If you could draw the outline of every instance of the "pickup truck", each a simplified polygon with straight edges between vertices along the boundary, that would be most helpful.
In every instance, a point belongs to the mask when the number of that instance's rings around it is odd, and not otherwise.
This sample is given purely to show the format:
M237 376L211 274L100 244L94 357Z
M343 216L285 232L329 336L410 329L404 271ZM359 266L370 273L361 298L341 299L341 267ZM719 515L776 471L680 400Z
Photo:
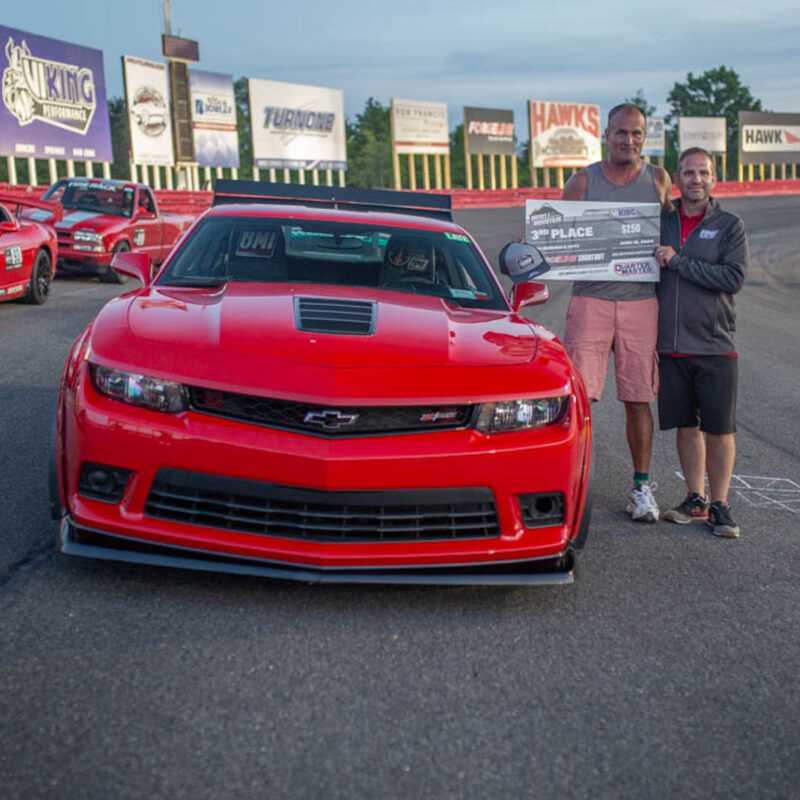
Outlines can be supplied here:
M195 220L195 215L160 212L150 187L137 183L97 178L64 178L53 184L43 196L42 200L61 204L64 218L56 222L48 212L41 210L25 211L26 217L52 226L56 231L58 242L58 272L97 275L105 282L121 283L128 279L109 267L114 254L132 250L148 254L155 268L164 260L182 233Z

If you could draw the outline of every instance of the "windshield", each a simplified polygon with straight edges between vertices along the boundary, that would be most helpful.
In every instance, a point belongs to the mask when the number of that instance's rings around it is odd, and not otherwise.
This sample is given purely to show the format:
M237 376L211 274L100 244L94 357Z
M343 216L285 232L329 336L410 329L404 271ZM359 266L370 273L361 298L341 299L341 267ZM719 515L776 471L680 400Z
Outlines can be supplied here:
M86 180L74 179L60 180L46 192L42 199L54 202L60 202L65 209L86 211L130 218L132 216L134 191L133 187L127 187L105 182L94 183Z
M158 285L218 285L228 281L267 283L281 282L379 288L384 290L440 296L457 305L474 308L505 309L506 305L499 289L469 238L463 234L427 231L386 226L374 227L346 223L251 217L213 217L202 220L181 246L157 281Z

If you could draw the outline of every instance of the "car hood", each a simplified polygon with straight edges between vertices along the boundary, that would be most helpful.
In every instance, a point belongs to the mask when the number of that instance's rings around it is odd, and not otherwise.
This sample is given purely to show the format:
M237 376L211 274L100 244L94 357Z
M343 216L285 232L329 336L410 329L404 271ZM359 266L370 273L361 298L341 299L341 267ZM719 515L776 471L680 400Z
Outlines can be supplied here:
M51 225L58 231L69 231L79 228L91 228L102 233L130 223L129 219L100 213L95 211L74 210L65 208L63 218L53 224L53 214L49 211L37 209L24 212L23 217L42 223Z
M566 358L552 347L552 334L507 311L465 309L451 306L439 298L376 290L279 284L268 286L231 283L218 290L147 288L115 299L101 312L93 326L90 358L98 363L196 385L284 397L362 401L371 397L394 397L400 400L418 397L479 397L506 395L552 393L568 387L570 370ZM376 304L375 331L370 335L348 335L299 331L295 314L295 298L356 299ZM499 366L516 375L504 387L490 376ZM532 366L543 343L545 356Z
M218 291L152 290L132 299L128 312L128 325L134 336L167 345L177 344L225 353L237 353L330 367L444 366L450 364L498 365L526 363L535 356L536 339L527 323L507 312L464 309L447 304L440 298L381 291L326 291L317 287L254 288L253 284L230 283ZM363 301L375 305L374 333L365 335L310 332L299 329L295 300L299 298Z

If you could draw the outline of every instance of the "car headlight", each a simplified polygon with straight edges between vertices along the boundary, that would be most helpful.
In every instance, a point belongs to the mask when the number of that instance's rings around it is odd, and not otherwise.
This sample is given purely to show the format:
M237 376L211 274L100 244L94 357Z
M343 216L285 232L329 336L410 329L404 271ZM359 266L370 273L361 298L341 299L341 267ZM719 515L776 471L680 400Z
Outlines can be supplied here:
M482 433L497 433L541 428L561 421L567 411L569 403L569 396L536 399L524 399L482 404L475 428Z
M103 243L103 236L91 230L79 230L74 233L73 237L75 241L82 241L96 243Z
M98 365L90 364L90 372L93 384L98 392L110 398L152 410L168 413L175 413L183 411L188 407L188 397L186 389L182 384L108 368Z

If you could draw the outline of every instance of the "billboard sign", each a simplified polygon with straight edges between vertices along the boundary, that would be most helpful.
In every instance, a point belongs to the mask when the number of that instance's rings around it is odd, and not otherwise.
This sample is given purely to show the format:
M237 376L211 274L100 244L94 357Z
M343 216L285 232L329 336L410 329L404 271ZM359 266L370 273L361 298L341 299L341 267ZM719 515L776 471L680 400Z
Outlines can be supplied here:
M113 158L101 51L27 33L0 25L0 70L2 74L2 102L0 106L0 155L10 156L111 162Z
M601 159L600 125L599 106L588 104L529 100L528 105L530 134L531 160L532 167L582 167Z
M678 123L679 139L679 153L691 147L700 147L714 154L721 154L726 152L726 119L722 117L679 117Z
M324 170L326 169L347 169L343 96L341 90L323 87L248 78L254 162L258 169L277 168Z
M239 167L239 150L235 96L232 76L228 75L189 69L189 78L191 97L191 114L195 156L197 162L200 167Z
M166 64L123 55L123 69L133 163L170 166L174 165L173 139L170 112Z
M762 163L800 163L800 113L776 113L740 111L738 116L739 120L739 144L740 162L745 164Z
M449 154L449 131L447 109L447 104L411 100L391 99L391 118L393 145L397 153L428 154Z
M646 132L642 155L652 157L665 155L665 121L661 118L648 118L646 122Z
M464 107L464 128L467 138L467 149L469 153L481 155L514 155L514 111L506 110Z

